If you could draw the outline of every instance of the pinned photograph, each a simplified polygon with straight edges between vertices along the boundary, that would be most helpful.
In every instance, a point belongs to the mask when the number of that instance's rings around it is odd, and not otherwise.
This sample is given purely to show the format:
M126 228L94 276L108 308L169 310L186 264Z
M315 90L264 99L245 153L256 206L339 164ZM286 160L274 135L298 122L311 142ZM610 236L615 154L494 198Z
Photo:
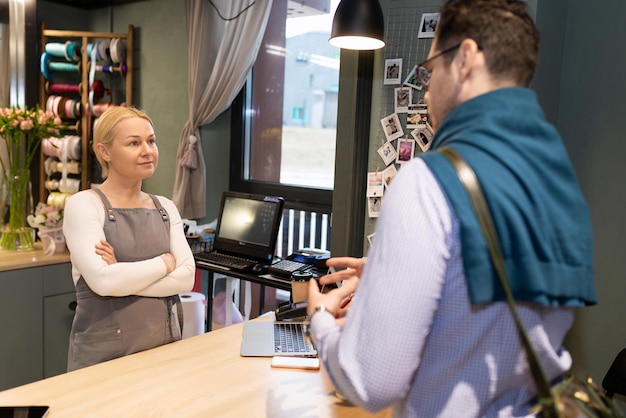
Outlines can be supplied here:
M396 158L396 153L395 149L391 143L389 142L385 142L377 151L383 160L385 164L385 166L387 166L393 162Z
M385 59L384 84L386 85L401 84L401 77L402 61L401 57L396 59Z
M368 206L367 204L368 210L368 214L370 218L375 218L379 217L382 204L382 196L380 197L368 197Z
M388 141L401 137L405 134L404 133L397 114L393 113L380 120L384 132L387 140Z
M421 125L425 125L428 122L427 111L426 107L423 105L418 105L416 106L409 106L407 113L407 125L406 123L407 128L417 128Z
M368 177L366 197L373 197L382 196L384 192L383 177L383 173L379 171L374 172L368 172Z
M413 158L415 145L415 141L410 139L403 139L398 139L396 163L401 164L405 163L409 161Z
M430 147L432 139L434 133L431 126L428 123L418 126L415 130L411 131L411 135L413 136L423 152L427 151Z
M391 165L385 169L382 173L383 177L383 183L385 188L388 188L391 182L398 172L395 166L396 165Z
M423 87L420 82L417 76L417 66L414 66L407 76L407 77L403 83L403 86L407 86L413 88L417 90L422 90Z
M401 87L394 89L395 104L394 102L395 109L395 113L406 113L408 110L411 103L412 92L412 88L406 86Z
M422 16L418 34L418 38L434 38L437 25L439 21L439 17L440 17L439 13L423 13Z

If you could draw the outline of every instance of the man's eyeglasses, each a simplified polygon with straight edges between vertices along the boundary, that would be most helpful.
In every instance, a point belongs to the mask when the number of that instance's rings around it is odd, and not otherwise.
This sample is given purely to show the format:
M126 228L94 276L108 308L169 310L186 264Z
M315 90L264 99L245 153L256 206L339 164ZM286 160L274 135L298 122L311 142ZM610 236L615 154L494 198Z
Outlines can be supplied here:
M431 76L431 72L426 68L426 64L443 55L454 51L460 47L461 43L458 43L434 55L428 59L417 65L416 75L421 85L424 90L428 90Z

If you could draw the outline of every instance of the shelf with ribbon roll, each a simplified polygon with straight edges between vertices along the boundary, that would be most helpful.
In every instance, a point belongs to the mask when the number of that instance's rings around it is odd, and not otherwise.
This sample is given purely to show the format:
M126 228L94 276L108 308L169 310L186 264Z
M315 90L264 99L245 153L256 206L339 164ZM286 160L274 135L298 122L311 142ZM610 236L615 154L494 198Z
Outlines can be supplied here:
M39 201L49 205L62 207L68 196L102 181L91 146L94 122L104 111L113 106L133 105L133 60L134 46L133 37L134 27L129 24L127 33L92 32L48 29L42 22L41 30L40 87L40 105L62 119L67 130L62 138L48 138L42 142L39 184Z

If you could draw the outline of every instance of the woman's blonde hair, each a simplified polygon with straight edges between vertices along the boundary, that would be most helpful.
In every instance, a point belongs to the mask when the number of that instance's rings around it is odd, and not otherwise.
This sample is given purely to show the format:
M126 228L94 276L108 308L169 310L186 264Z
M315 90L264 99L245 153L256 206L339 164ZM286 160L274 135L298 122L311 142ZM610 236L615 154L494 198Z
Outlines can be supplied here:
M147 114L137 108L131 107L112 107L105 111L94 123L93 142L93 150L102 169L102 178L106 179L108 175L109 166L98 150L98 144L103 144L105 147L109 147L115 137L117 124L126 119L138 117L147 121L153 126L153 122Z

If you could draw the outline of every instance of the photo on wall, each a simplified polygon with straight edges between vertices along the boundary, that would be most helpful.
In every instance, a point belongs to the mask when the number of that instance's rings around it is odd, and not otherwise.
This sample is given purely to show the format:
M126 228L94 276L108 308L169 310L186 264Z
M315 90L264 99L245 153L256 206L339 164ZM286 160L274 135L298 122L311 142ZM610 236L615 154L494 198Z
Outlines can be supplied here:
M417 90L422 90L423 87L420 82L417 76L417 66L414 66L407 76L407 77L403 83L403 86L407 86L413 88Z
M368 214L370 218L375 218L379 217L382 204L382 196L378 196L376 197L367 197L368 201Z
M401 80L402 58L397 58L395 59L386 59L385 62L384 81L384 85L400 84Z
M387 141L391 141L404 135L404 132L400 123L399 116L395 113L387 116L380 120L384 132L386 137Z
M396 163L401 164L406 163L412 159L414 154L415 145L415 141L411 139L403 139L398 139L397 152L397 156Z
M389 142L384 142L381 147L377 150L379 155L383 160L385 164L385 166L387 166L393 162L396 158L396 153L395 149L391 143Z
M427 123L419 126L411 132L411 134L420 147L421 150L425 152L429 149L431 144L432 138L434 134L432 127Z
M417 128L421 125L425 125L428 121L428 113L427 109L425 105L413 105L408 108L407 114L407 121L406 128Z
M394 89L394 93L395 101L394 100L395 113L407 113L411 104L412 96L412 88L404 86L400 87Z
M440 13L423 13L422 16L418 34L418 38L434 38L435 36L436 27L439 21Z

